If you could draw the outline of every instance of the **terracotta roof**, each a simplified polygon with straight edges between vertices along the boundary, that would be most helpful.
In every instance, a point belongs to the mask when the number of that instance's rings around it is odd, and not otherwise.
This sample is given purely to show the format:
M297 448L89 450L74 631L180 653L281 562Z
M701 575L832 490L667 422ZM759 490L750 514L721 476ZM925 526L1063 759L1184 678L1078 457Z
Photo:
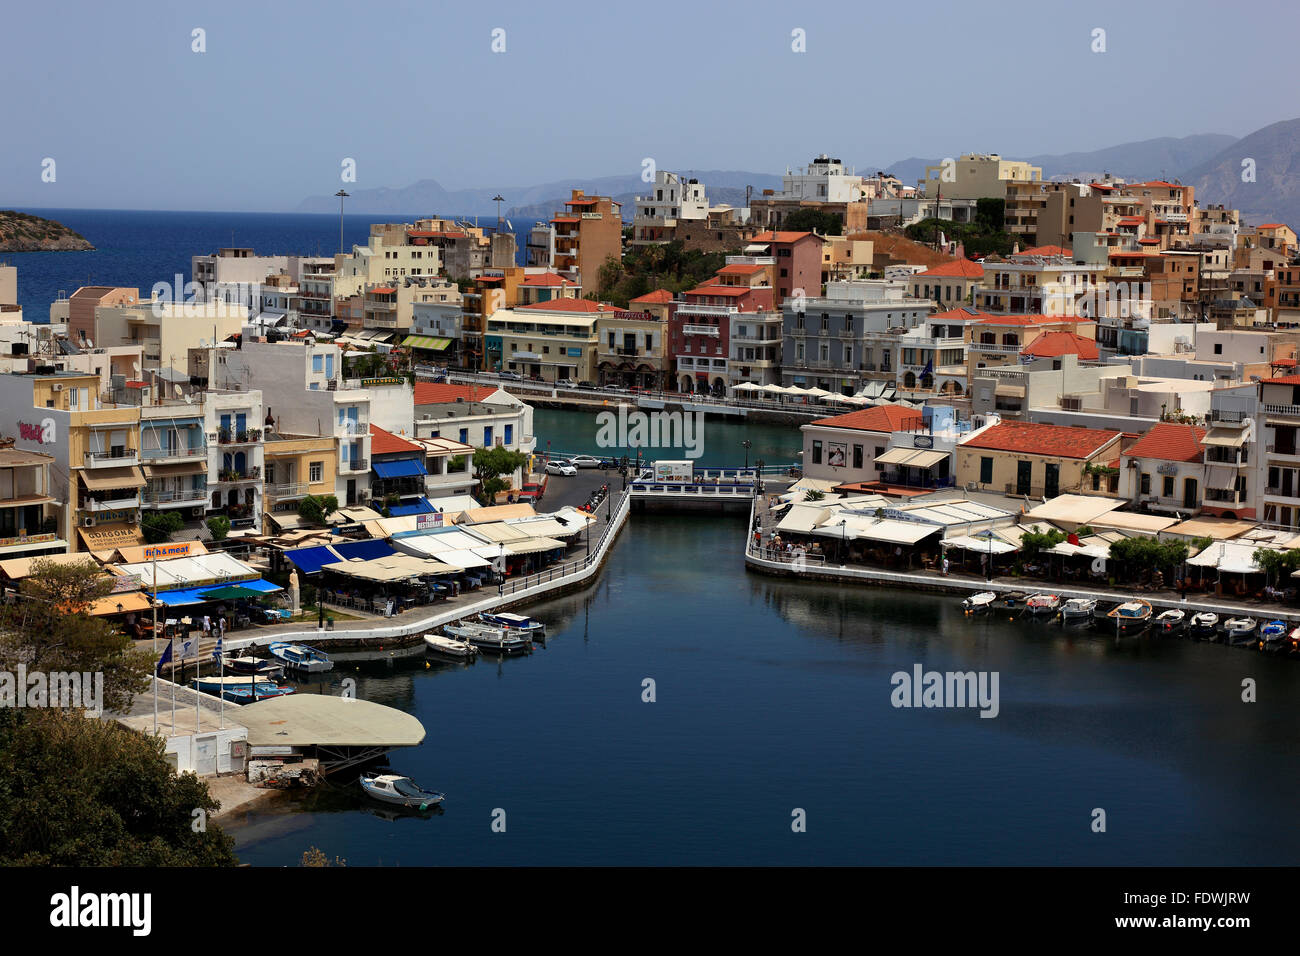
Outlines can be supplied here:
M964 307L931 314L928 318L933 319L945 319L962 320L987 319L996 318L995 316L965 307Z
M1300 385L1300 375L1294 374L1280 377L1266 378L1261 380L1261 384L1288 385Z
M984 274L983 266L978 263L963 259L958 259L951 262L938 265L918 274L913 278L926 276L945 277L974 278L982 278Z
M520 285L531 286L543 286L550 287L575 285L571 281L553 272L545 273L527 276Z
M813 421L811 425L884 433L919 427L923 417L916 409L894 405L881 405L823 419Z
M423 448L371 423L370 427L371 443L371 455L376 455L414 452L423 455Z
M426 382L417 382L414 387L413 405L453 404L458 399L466 402L475 401L482 401L500 389L495 386L462 385Z
M600 311L605 311L606 307L589 299L559 298L517 307L517 311L557 311L577 313L592 313Z
M1096 321L1070 316L1056 316L1040 314L1022 314L1006 315L988 314L980 317L984 324L1004 326L1025 326L1058 323L1079 323Z
M994 425L961 443L963 447L1078 459L1089 458L1110 442L1120 439L1122 432L1071 426L1061 426L1015 421Z
M711 295L727 297L737 297L753 291L749 286L734 286L715 284L699 286L686 292L687 295Z
M716 275L751 275L763 271L768 267L760 265L732 264L717 271Z
M752 243L771 242L784 243L793 243L805 238L814 235L810 232L784 231L778 232L768 231L755 236L749 241Z
M1057 357L1068 354L1074 354L1085 360L1097 360L1100 355L1095 341L1068 331L1049 331L1040 335L1026 348L1019 354L1040 358Z
M1206 429L1184 424L1158 423L1124 452L1126 457L1156 459L1168 461L1197 462L1201 460L1203 449L1201 444Z
M395 287L376 287L369 290L370 293L381 294L392 294L396 292Z
M1058 245L1045 245L1043 246L1032 247L1015 254L1013 257L1018 256L1057 256L1072 257L1072 250Z
M671 292L661 289L643 295L630 300L631 303L659 304L665 304L673 302L673 296Z

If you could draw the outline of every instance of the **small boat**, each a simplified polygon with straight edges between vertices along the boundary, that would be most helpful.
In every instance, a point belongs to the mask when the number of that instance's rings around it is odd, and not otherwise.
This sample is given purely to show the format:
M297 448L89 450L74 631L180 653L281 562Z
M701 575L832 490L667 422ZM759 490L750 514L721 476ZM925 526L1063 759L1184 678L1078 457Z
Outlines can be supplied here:
M249 674L270 677L283 676L283 666L271 660L249 656L241 656L235 657L223 656L221 664L224 670L239 674Z
M1022 591L1010 591L1003 594L1003 600L1004 606L1011 608L1023 605L1026 593Z
M997 595L990 591L976 593L969 596L960 603L963 611L969 614L982 613L990 609L997 599Z
M1228 643L1234 645L1241 645L1253 643L1257 626L1255 619L1246 617L1228 619L1224 625L1224 634Z
M204 693L220 696L228 701L241 704L290 695L296 691L292 686L282 686L264 678L255 676L227 676L225 677L199 677L190 681L190 687Z
M1204 639L1212 639L1216 636L1220 617L1215 612L1197 612L1192 618L1190 627L1192 635Z
M390 804L423 810L441 803L446 798L443 793L424 790L408 777L398 775L369 772L361 776L360 783L365 793L377 800Z
M1110 613L1114 608L1118 606L1118 602L1104 601L1098 601L1093 613L1093 623L1095 627L1111 627Z
M268 645L268 651L289 671L302 674L320 673L331 670L335 664L323 653L306 645L275 642Z
M481 621L490 626L525 632L534 637L545 636L545 626L543 622L526 616L506 612L490 613L485 612L479 615Z
M476 623L471 622L458 625L444 625L444 634L468 643L479 649L493 651L504 654L521 653L531 650L533 642L526 634Z
M1061 607L1060 614L1064 623L1078 623L1090 621L1096 608L1097 603L1095 599L1079 598L1068 599Z
M1180 633L1184 628L1186 621L1186 613L1180 609L1167 609L1156 616L1154 623L1158 633L1166 636L1170 636Z
M1135 634L1146 628L1150 621L1152 613L1152 608L1149 602L1141 599L1135 599L1120 604L1109 612L1109 617L1114 621L1117 634Z
M447 656L462 659L473 658L477 653L477 649L468 642L436 634L426 634L423 639L428 649L433 652Z
M1300 627L1296 627L1290 631L1288 638L1289 653L1294 654L1300 654Z
M1045 593L1034 593L1025 602L1025 609L1035 616L1052 614L1057 611L1061 603L1058 595Z
M1280 620L1273 620L1260 627L1258 645L1258 649L1275 652L1286 649L1288 637L1288 629L1286 623Z

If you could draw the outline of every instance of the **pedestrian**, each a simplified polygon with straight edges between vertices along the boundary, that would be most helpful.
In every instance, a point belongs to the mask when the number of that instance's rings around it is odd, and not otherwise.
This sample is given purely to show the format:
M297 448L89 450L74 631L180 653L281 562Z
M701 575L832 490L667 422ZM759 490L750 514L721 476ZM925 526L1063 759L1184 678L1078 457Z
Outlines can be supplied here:
M209 636L211 633L211 619L209 615L205 614L203 618L203 630L205 637Z
M942 562L942 574L947 576L949 572L949 559L945 553Z

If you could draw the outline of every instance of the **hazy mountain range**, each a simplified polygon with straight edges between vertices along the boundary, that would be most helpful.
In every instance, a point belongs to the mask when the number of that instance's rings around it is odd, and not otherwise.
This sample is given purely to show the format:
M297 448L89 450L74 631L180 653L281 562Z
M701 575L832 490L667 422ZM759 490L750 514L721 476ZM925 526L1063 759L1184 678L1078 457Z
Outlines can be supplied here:
M1225 134L1200 134L1179 138L1165 137L1107 147L1100 150L1022 157L1043 170L1044 178L1092 178L1108 173L1132 180L1167 179L1195 185L1202 205L1221 202L1240 209L1251 224L1275 220L1300 223L1300 133L1299 119L1279 122L1239 139ZM609 195L623 203L624 218L631 219L635 197L649 189L637 171L627 175L570 179L529 186L448 190L431 178L400 188L356 189L347 201L347 212L411 219L417 216L496 216L494 195L506 197L501 210L518 231L535 220L549 219L577 187L590 194ZM704 182L711 203L744 204L747 186L756 194L781 187L781 175L739 170L681 170L683 176ZM941 158L910 157L887 166L871 163L857 165L857 171L866 176L883 169L910 184L923 177L926 166L941 163ZM331 196L313 196L301 202L297 212L336 213L338 200ZM1252 159L1255 181L1242 181L1242 159Z

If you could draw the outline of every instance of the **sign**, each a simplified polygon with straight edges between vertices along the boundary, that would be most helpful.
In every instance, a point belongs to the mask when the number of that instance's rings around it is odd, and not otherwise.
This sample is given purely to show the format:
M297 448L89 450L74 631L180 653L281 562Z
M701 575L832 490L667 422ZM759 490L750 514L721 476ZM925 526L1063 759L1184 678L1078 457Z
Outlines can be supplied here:
M90 528L77 528L87 548L92 551L113 551L125 546L128 547L143 544L143 537L138 527L133 524L121 524L117 525L100 525Z
M26 535L4 538L0 538L0 547L6 547L18 545L38 543L57 540L57 534L53 533L41 533L43 534Z
M386 377L384 378L377 378L363 379L361 382L362 387L371 387L382 386L399 385L403 384L403 379L396 377Z
M121 561L125 563L140 563L148 561L200 555L209 553L201 541L187 541L118 548Z
M933 437L928 435L915 435L913 438L914 448L933 448Z
M613 314L614 319L622 321L628 320L633 321L643 321L654 320L654 316L648 312L615 311Z
M19 436L22 440L34 442L38 444L54 444L56 440L56 432L55 423L52 418L44 418L39 425L21 422L18 423Z
M142 578L138 575L115 575L111 578L113 582L110 593L114 594L137 591L143 588L145 584Z
M598 212L583 212L580 217L585 220L600 220L603 218L603 214Z
M1172 462L1165 462L1167 463L1162 463L1157 466L1157 472L1162 475L1177 475L1179 469L1177 464Z
M654 461L653 466L653 480L657 483L675 482L688 483L693 482L694 466L690 460L678 460L676 461Z
M837 468L845 466L847 457L847 443L828 443L827 463L829 467Z
M416 516L416 530L420 531L443 527L445 517L443 513L436 512L432 513L420 514Z

